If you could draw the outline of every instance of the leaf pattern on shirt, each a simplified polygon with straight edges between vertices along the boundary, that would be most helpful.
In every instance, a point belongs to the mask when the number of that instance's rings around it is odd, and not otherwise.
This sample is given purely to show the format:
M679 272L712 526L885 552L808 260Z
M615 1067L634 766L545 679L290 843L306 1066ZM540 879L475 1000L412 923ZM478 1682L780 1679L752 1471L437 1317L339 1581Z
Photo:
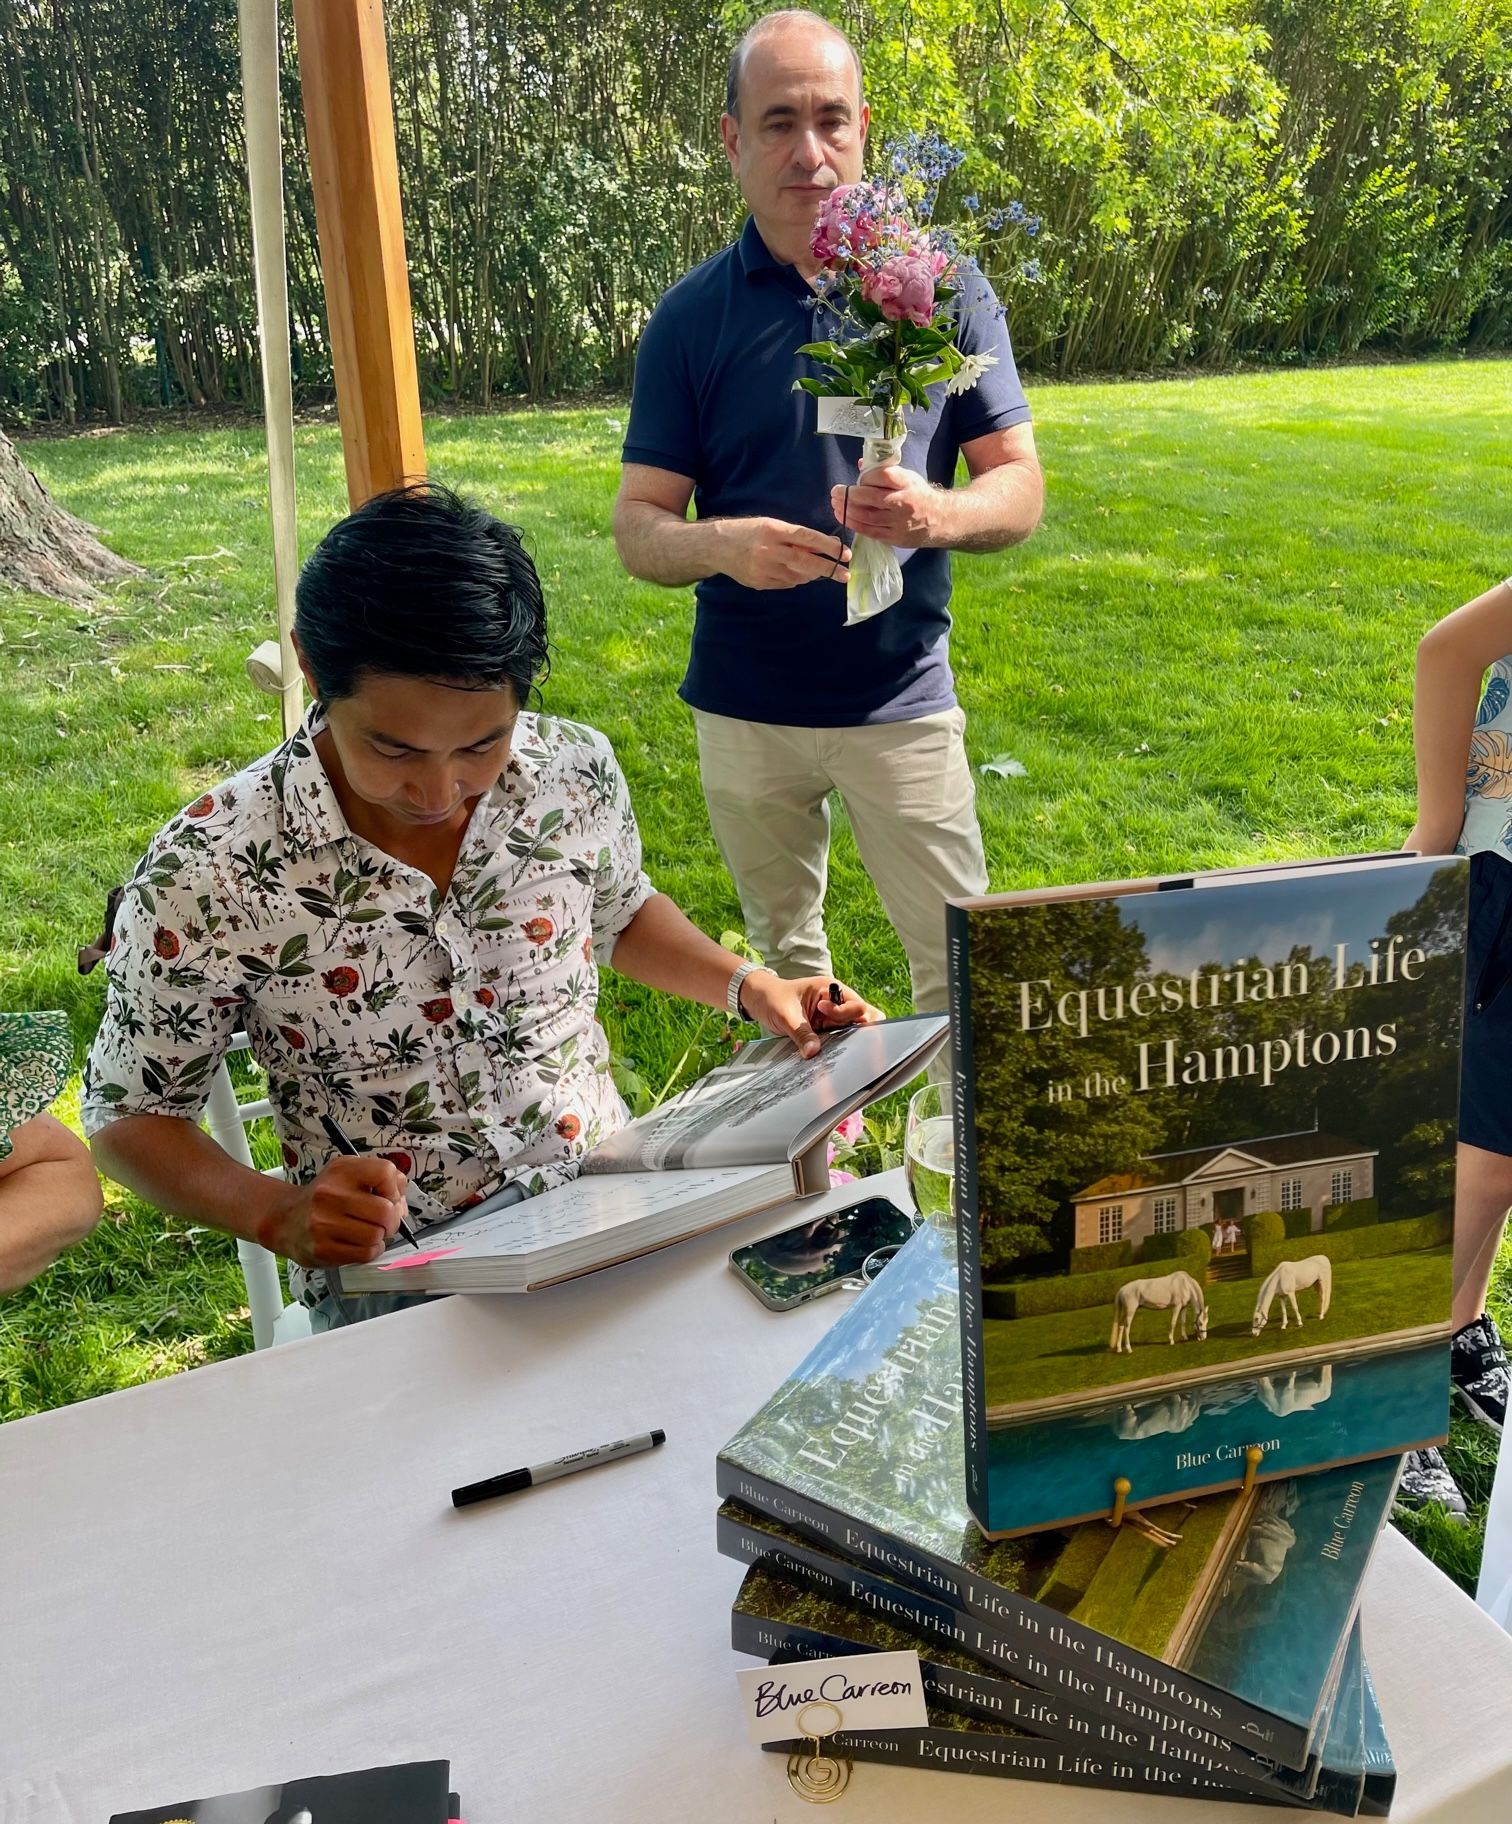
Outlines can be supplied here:
M1512 734L1493 730L1476 730L1471 738L1467 783L1470 794L1486 798L1512 797Z
M288 1176L309 1181L332 1154L318 1117L331 1114L361 1150L385 1153L433 1198L456 1208L515 1178L537 1192L572 1175L580 1155L625 1121L596 1014L599 963L654 890L641 868L641 845L623 776L604 736L564 719L521 715L501 781L474 809L447 895L422 874L350 833L314 745L323 717L317 705L289 741L189 806L154 838L124 894L109 957L106 1012L86 1067L82 1113L89 1133L128 1113L166 1113L197 1120L231 1037L242 1027L268 1076L269 1098Z

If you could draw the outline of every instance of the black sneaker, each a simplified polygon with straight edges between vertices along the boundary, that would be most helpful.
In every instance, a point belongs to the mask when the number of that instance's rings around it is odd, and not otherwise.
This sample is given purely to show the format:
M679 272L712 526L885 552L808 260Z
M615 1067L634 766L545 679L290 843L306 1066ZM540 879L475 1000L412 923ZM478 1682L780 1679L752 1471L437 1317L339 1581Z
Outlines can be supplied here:
M1485 1313L1455 1334L1451 1341L1451 1378L1453 1390L1472 1418L1500 1433L1505 1422L1509 1383L1508 1354L1490 1313Z
M1433 1503L1441 1506L1451 1518L1462 1521L1468 1517L1465 1499L1439 1450L1433 1446L1406 1453L1396 1496L1396 1504L1415 1511Z

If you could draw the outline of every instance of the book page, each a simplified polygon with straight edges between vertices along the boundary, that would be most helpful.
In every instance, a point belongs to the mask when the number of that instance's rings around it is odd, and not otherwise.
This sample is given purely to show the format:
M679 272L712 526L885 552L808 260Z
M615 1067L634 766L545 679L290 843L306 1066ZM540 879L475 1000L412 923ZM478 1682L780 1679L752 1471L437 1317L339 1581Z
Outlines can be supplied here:
M791 1160L848 1113L870 1099L876 1087L914 1057L920 1070L944 1039L949 1026L944 1016L917 1016L844 1029L824 1036L820 1054L805 1060L788 1038L769 1038L750 1045L669 1102L639 1118L597 1147L584 1162L583 1173L650 1171L719 1165L771 1165Z
M453 1223L435 1235L433 1247L423 1240L418 1255L402 1242L387 1249L379 1263L398 1289L404 1278L404 1268L438 1259L527 1256L655 1217L678 1204L698 1202L762 1177L766 1168L731 1168L695 1171L623 1174L611 1180L579 1178L532 1198Z

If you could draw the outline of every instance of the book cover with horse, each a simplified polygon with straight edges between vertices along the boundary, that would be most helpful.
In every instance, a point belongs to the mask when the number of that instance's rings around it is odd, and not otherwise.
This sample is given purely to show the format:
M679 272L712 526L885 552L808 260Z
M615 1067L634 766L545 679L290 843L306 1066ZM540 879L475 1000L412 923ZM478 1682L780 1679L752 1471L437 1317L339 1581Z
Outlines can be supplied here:
M954 1080L970 1485L973 1510L986 1532L1007 1534L1172 1498L1403 1450L1445 1435L1466 865L1456 858L1378 857L978 899L950 907Z

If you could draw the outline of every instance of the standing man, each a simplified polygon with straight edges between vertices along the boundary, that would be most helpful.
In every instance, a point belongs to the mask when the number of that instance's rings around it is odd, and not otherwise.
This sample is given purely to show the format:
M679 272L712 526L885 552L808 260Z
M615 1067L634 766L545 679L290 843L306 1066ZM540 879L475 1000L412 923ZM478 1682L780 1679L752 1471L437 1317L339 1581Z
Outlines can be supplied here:
M988 553L1027 539L1040 519L1044 487L1006 329L985 283L961 327L960 347L997 358L974 390L949 399L937 384L929 411L911 411L903 463L857 478L857 440L815 434L815 402L792 382L821 370L796 347L834 333L834 318L815 302L811 232L827 194L861 177L869 118L855 48L816 14L785 10L758 20L732 54L721 131L732 170L751 212L738 241L688 274L663 297L641 341L614 525L620 560L634 576L671 586L697 585L691 659L680 693L693 710L703 786L715 837L739 892L749 938L781 974L801 978L831 967L823 922L831 788L844 799L861 856L908 955L916 1009L938 1012L947 1005L943 898L985 891L988 880L948 655L951 549ZM903 560L904 596L892 608L857 626L845 627L845 529L891 542ZM965 457L970 483L953 487L958 455Z

